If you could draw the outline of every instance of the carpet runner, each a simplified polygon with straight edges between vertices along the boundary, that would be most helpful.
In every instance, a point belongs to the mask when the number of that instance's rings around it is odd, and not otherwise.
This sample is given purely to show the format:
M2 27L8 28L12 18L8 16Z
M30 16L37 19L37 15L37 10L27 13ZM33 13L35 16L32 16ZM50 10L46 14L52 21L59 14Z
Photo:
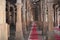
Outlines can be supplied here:
M59 28L55 28L56 32L55 36L54 34L55 40L60 40L60 29Z
M36 25L33 25L32 30L31 28L31 33L29 39L30 40L42 40L40 39L39 39L37 29Z

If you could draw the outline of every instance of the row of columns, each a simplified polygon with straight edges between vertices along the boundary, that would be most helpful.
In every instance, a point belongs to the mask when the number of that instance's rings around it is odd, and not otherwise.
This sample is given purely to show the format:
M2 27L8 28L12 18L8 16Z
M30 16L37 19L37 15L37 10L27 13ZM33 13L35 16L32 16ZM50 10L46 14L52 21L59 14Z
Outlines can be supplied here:
M8 40L8 24L6 22L6 14L5 10L6 6L4 5L6 5L6 1L5 0L1 0L3 1L0 0L1 2L0 3L0 33L1 37L0 35L0 40ZM19 40L24 40L23 35L22 26L22 22L21 17L22 19L21 13L22 15L21 11L22 5L21 4L21 0L17 0L17 17L16 30L16 39ZM53 31L53 15L52 17L53 12L54 12L52 7L53 5L53 3L48 2L47 6L48 4L48 30L49 32ZM50 36L48 40L51 40ZM2 10L2 8L3 8L3 9ZM45 10L44 9L44 11L45 11ZM44 24L45 26L45 23Z
M29 0L26 0L24 2L24 3L25 4L21 5L22 4L21 1L22 0L17 0L17 17L16 30L16 39L19 40L24 40L23 34L23 30L22 29L24 24L24 29L26 34L28 31L26 30L27 26L25 25L30 25L29 24L33 19L32 11L30 10L32 10L30 4ZM23 9L24 14L23 12L24 18L23 24L24 23L22 26L22 14L21 16L22 12L21 10L22 6L25 6L23 8L24 10ZM26 3L26 1L27 1L27 4ZM27 7L26 5L27 5L28 5ZM26 10L26 6L27 8ZM26 11L27 11L27 12L26 13ZM27 16L27 17L26 18L26 16ZM29 27L30 26L28 26L28 27Z
M47 34L46 32L48 32L48 36L48 40L52 40L52 39L49 33L53 32L53 27L54 29L53 22L54 13L53 6L53 2L54 4L53 0L45 0L41 1L41 20L43 23L42 22L43 27L42 25L43 30L43 34Z
M6 5L6 1L4 0L0 0L0 40L8 40L8 32L9 28L8 30L8 24L6 22L6 10L5 12ZM24 40L23 35L22 26L21 13L21 8L22 4L21 6L21 0L17 0L17 17L16 30L16 39L19 40ZM2 10L2 8L3 8L3 9Z

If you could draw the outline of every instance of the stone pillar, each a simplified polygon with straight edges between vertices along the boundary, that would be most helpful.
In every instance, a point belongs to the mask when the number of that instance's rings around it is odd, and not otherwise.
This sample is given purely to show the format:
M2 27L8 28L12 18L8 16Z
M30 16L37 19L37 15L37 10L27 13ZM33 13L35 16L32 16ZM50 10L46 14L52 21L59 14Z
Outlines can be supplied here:
M39 2L38 11L38 24L40 30L41 27L41 2Z
M60 12L60 10L59 12L60 8L58 8L57 11L57 22L58 26L57 24L58 28L60 24L60 14L59 16Z
M54 13L54 18L55 22L54 20L54 26L57 26L57 9L59 5L56 5L54 10L55 14Z
M53 8L53 4L52 0L48 1L48 40L53 40L53 34L52 36L53 29L54 25L53 27L53 12L54 14Z
M26 27L27 29L26 24L26 15L27 17L26 8L26 0L24 0L23 3L23 23L24 27L23 25L24 31L24 33L27 34L27 30Z
M46 19L47 9L47 0L44 0L43 3L43 34L46 34L47 30L47 23Z
M41 24L40 22L41 27L39 28L43 28L43 1L41 0Z
M17 0L17 18L16 29L16 40L24 40L22 27L22 18L21 13L22 15L21 11L22 3L21 5L21 0Z
M52 31L53 29L53 16L52 16L54 11L53 10L52 6L54 5L52 3L48 3L48 19L49 27L49 31Z
M30 12L31 16L30 14L31 19L31 22L33 22L33 12L31 8L31 14Z
M5 0L0 0L0 40L8 40L8 25L6 23L6 11L5 13L6 4Z

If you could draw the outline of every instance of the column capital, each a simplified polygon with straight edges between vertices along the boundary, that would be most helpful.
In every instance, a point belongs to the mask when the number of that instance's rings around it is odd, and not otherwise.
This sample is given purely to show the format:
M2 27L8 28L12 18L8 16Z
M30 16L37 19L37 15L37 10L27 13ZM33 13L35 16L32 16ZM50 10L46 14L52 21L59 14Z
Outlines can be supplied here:
M17 0L17 4L21 4L23 2L21 0Z
M47 0L47 3L54 3L54 0Z

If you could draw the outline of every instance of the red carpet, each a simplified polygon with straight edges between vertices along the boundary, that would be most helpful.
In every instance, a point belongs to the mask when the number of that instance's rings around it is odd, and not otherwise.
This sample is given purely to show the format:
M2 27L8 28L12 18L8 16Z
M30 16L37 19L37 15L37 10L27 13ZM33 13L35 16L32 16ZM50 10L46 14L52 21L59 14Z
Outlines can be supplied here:
M56 34L55 33L55 38L56 40L60 40L60 36Z
M41 40L38 38L38 34L37 30L36 25L33 25L32 31L30 37L31 40Z
M55 36L54 34L55 40L60 40L60 35L59 34L55 34ZM60 29L59 28L55 28L55 30L60 31Z

